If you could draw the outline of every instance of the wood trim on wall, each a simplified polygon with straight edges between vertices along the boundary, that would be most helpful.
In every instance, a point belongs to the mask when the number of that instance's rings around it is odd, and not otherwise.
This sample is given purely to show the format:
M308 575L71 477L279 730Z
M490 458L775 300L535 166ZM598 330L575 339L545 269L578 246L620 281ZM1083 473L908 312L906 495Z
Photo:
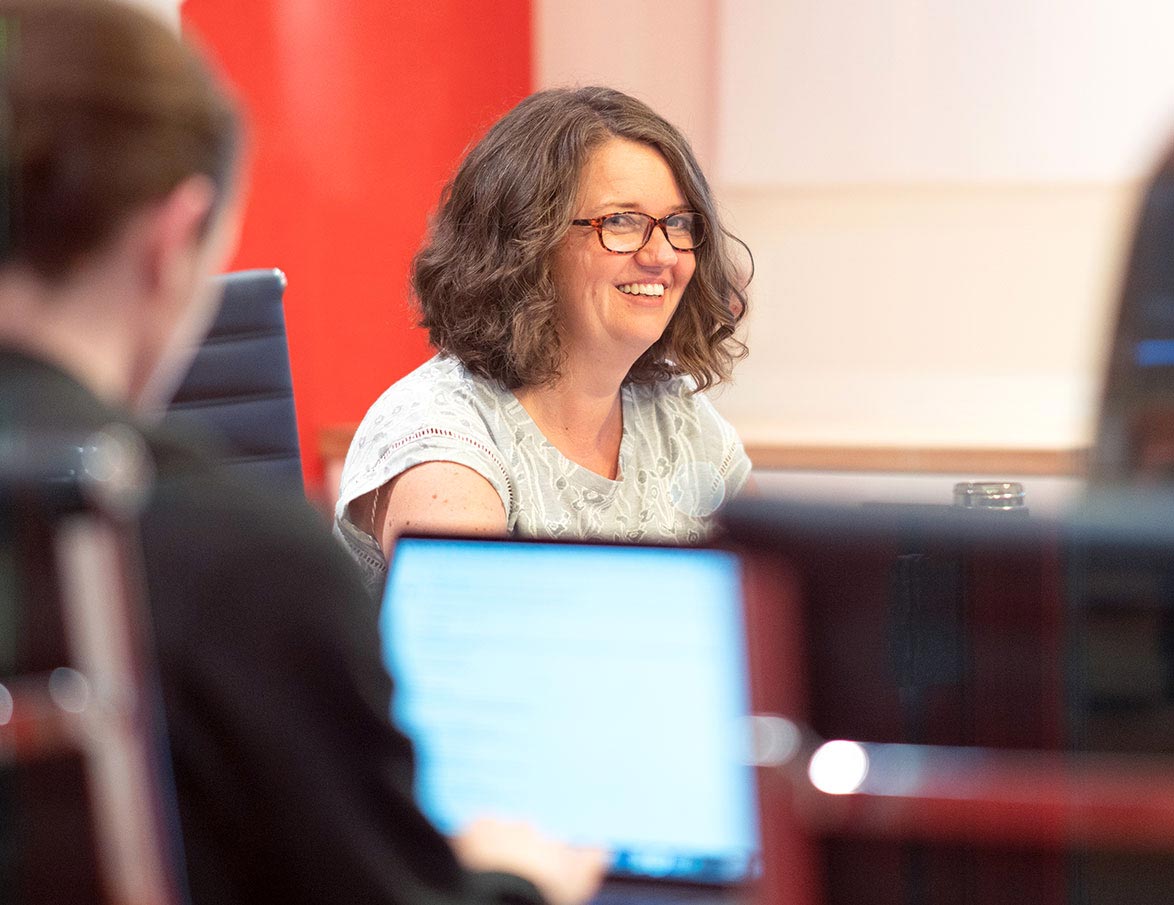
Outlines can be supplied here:
M878 447L800 446L772 444L768 445L748 445L746 450L756 469L865 472L969 473L978 474L1082 476L1087 473L1088 449L1051 450L1043 449Z
M801 471L931 473L996 475L1044 475L1080 477L1087 473L1088 450L950 448L812 446L778 444L747 445L746 450L756 469ZM326 463L344 460L357 424L327 426L319 432L318 452Z

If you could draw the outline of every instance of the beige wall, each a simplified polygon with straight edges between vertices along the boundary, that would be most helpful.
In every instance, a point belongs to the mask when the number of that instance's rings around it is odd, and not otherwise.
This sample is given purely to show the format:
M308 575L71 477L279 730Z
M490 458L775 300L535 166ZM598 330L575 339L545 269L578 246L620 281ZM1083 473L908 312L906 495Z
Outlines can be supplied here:
M928 186L726 189L725 198L738 230L753 244L759 265L748 332L751 355L739 368L736 382L717 402L749 443L960 447L1070 448L1090 442L1117 263L1120 227L1130 211L1130 192L1118 185L1059 186Z
M1166 0L890 0L866 3L841 0L717 0L719 164L722 182L755 185L895 183L995 183L1110 182L1127 179L1148 163L1174 112L1174 68L1168 42L1174 26L1174 5Z
M534 35L534 80L537 88L601 84L623 90L655 103L657 110L688 133L704 166L711 166L716 124L714 119L717 9L716 0L682 0L670 3L659 0L593 0L589 2L566 2L562 0L532 0Z
M535 0L536 74L539 86L606 81L639 95L691 133L734 227L754 249L758 266L748 327L751 355L718 403L750 443L1070 448L1090 442L1124 231L1129 224L1136 186L1171 121L1174 67L1156 48L1174 26L1174 5L1146 0L1014 3L1009 0L899 0L873 5L766 0L570 4ZM673 75L669 60L686 60Z

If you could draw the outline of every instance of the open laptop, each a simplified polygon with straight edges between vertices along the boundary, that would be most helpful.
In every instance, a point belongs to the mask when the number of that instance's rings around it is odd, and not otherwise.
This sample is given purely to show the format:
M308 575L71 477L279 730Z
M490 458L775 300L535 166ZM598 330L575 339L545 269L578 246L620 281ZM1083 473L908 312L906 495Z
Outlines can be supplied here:
M452 832L479 815L523 819L566 841L604 847L613 854L612 871L599 902L741 902L758 857L753 778L746 727L748 704L738 559L729 553L705 549L406 536L398 540L386 587L380 625L385 660L397 684L392 716L417 743L417 795L424 810L443 831Z

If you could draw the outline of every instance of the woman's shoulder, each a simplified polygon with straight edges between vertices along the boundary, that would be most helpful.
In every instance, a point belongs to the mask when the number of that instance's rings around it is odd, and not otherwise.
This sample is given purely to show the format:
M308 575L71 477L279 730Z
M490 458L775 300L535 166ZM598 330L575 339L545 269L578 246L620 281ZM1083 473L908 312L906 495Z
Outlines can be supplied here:
M495 484L504 486L508 476L499 451L502 419L497 415L504 407L504 389L471 373L456 359L438 354L393 384L372 404L351 440L342 471L339 513L353 500L414 466L431 461L446 461L469 466Z
M700 411L717 413L706 393L698 391L696 382L693 377L687 374L672 376L652 383L632 385L631 389L633 400L638 406L651 409L695 412Z
M628 387L634 398L644 401L654 402L668 398L680 397L690 394L696 387L696 383L689 374L678 374L647 383L629 383Z
M470 373L456 358L439 353L394 383L378 397L367 413L359 430L375 428L389 422L404 425L422 418L445 421L454 416L463 418L471 410L494 408L500 405L501 390L493 383Z
M456 389L477 384L478 379L467 371L458 359L442 354L436 354L389 386L376 401L375 405L379 405L388 400L410 399L416 397L427 397L444 396Z
M738 443L736 430L719 411L705 391L698 391L696 382L692 376L683 373L649 384L633 385L631 389L633 402L642 422L664 425L667 421L673 425L671 433L678 436L695 433L706 439L719 438L723 445Z

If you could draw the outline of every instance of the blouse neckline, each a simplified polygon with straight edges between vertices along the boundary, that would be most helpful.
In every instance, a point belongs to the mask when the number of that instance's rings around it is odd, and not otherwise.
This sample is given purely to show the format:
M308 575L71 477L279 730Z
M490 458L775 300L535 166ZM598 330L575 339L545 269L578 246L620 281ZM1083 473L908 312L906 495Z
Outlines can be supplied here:
M512 391L505 388L505 407L534 440L549 448L558 461L564 464L580 483L601 493L611 495L623 484L627 470L626 464L632 460L630 448L632 443L633 403L630 385L625 384L620 388L622 426L620 447L617 458L616 478L612 480L569 458L550 441Z

